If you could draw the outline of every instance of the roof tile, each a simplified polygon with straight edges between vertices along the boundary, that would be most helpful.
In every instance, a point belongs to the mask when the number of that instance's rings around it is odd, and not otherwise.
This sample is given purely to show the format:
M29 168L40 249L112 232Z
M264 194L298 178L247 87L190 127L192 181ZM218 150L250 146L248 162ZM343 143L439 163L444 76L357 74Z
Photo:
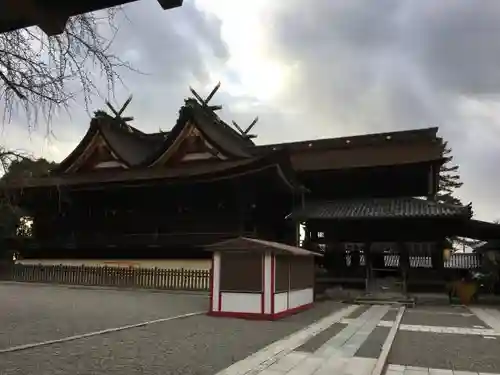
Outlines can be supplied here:
M465 216L471 214L468 207L443 204L432 201L411 197L409 198L388 198L356 199L329 201L322 201L306 203L304 207L292 212L288 217L295 219L371 219L380 218L405 218L428 217L444 217Z

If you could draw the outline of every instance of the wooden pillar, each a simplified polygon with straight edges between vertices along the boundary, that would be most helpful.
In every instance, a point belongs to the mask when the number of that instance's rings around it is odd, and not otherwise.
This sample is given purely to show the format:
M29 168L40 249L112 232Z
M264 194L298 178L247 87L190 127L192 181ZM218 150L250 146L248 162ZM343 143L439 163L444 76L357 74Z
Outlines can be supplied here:
M446 241L437 241L435 245L431 250L431 255L432 269L436 271L442 271L444 268L444 248L446 245Z
M437 191L437 185L434 166L430 165L429 169L428 178L428 189L427 196L428 200L435 200Z
M365 242L364 244L363 253L364 251L365 267L366 276L365 281L365 289L367 292L371 290L373 279L373 272L371 264L371 242Z
M327 242L325 252L323 259L324 265L328 272L332 276L339 277L343 276L346 265L345 258L344 248L341 243L335 241L331 242Z
M300 221L296 221L294 224L295 228L295 246L300 247L301 243L300 242L300 227L301 223Z
M410 265L409 258L409 250L406 242L398 242L399 261L399 265L402 277L402 291L404 295L407 295L408 285L408 277Z

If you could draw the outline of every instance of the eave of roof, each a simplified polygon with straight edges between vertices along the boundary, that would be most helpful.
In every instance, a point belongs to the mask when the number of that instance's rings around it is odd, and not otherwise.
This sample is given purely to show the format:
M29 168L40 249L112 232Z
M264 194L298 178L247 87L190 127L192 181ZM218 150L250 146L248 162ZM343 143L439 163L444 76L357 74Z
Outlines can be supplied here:
M100 187L106 183L125 183L129 182L133 185L143 181L160 180L165 183L204 182L236 177L240 175L253 174L275 168L278 175L291 190L301 191L302 187L295 178L293 172L282 166L283 160L282 152L277 152L262 157L225 161L190 163L177 167L167 168L153 168L118 170L112 171L104 170L73 174L53 175L41 178L25 178L10 182L8 187L13 190L40 187L63 186L91 186L96 184Z
M246 237L237 237L206 246L205 249L211 252L249 252L262 253L269 252L277 254L283 254L297 256L316 256L321 257L324 255L294 246L276 242Z
M470 208L461 206L456 206L443 204L427 200L415 198L376 198L372 199L352 199L332 201L307 202L302 208L299 208L287 216L287 218L298 220L348 220L371 219L389 219L422 218L456 217L465 218L470 217Z

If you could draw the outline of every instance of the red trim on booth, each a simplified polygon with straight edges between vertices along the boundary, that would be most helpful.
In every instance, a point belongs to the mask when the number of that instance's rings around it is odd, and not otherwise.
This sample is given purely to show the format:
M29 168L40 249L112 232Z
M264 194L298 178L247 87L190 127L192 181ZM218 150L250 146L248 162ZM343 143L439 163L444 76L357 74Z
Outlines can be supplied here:
M266 266L265 268L266 263L265 258L266 260L266 255L263 255L262 258L262 284L261 303L261 314L264 315L265 313L265 300L266 280L266 276L265 278L266 270Z
M210 311L213 311L213 306L214 288L214 267L215 263L214 260L214 256L212 256L211 260L211 264L210 283Z
M271 292L271 309L270 307L271 314L274 314L275 310L275 255L271 253L271 281L270 279L271 288L270 286Z
M300 312L308 309L312 307L314 303L310 303L295 308L283 311L276 314L243 313L237 312L209 311L208 315L216 317L239 318L243 319L254 320L277 320Z

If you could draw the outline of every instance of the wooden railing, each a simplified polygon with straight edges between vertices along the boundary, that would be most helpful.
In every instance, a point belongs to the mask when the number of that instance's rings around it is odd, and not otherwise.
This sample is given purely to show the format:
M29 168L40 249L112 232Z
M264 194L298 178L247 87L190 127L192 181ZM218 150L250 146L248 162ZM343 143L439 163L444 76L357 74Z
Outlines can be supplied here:
M93 286L104 286L174 290L199 291L208 291L210 284L210 270L173 269L109 267L105 266L76 266L58 265L54 266L44 265L28 265L16 264L3 269L0 279L11 281L48 283Z

